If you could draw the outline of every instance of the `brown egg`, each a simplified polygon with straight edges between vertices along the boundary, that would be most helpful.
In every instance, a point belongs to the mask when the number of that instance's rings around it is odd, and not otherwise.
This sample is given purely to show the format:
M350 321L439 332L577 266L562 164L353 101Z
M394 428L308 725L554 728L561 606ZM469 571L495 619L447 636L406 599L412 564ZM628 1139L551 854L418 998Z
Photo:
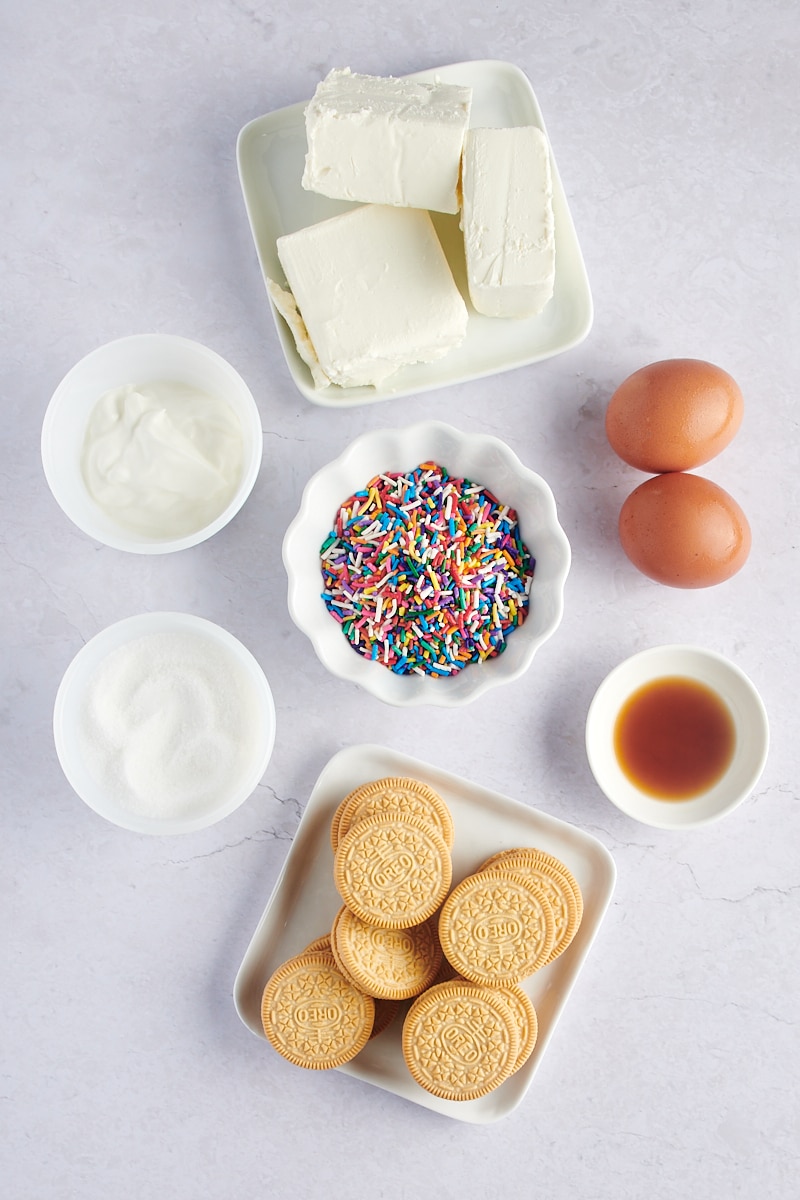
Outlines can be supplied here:
M693 359L670 359L650 364L631 374L612 395L606 414L606 433L612 448L627 463L641 470L654 473L689 470L711 460L728 445L740 427L743 413L743 396L734 379L722 369L705 361Z
M725 490L701 476L676 472L656 476L643 483L628 496L620 512L619 533L622 546L629 559L644 574L657 581L674 587L697 588L711 586L727 580L743 566L750 552L751 536L749 524L740 506Z

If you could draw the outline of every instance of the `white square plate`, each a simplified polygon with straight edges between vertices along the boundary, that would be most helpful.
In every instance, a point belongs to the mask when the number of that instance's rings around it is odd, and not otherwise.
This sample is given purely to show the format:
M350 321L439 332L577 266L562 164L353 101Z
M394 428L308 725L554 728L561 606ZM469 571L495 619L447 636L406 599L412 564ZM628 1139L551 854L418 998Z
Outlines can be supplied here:
M462 238L457 215L431 214L455 278L470 313L465 341L440 361L403 368L378 387L314 389L310 372L297 353L291 332L269 301L290 372L300 392L313 403L333 407L353 406L425 391L483 377L548 358L579 344L588 334L593 316L591 293L578 241L559 174L553 157L553 195L556 247L556 272L554 296L540 315L522 320L493 319L476 313L469 303ZM276 252L276 238L355 207L305 190L301 185L306 149L304 117L305 102L259 117L241 129L237 144L237 160L243 194L262 273L282 284L284 277ZM526 75L514 65L500 61L476 61L416 73L413 78L472 86L473 97L471 127L509 127L532 124L546 132L540 108Z
M454 885L494 852L523 845L539 847L559 857L575 876L583 894L584 916L571 946L558 958L522 983L536 1008L540 1031L535 1049L523 1067L495 1091L479 1099L459 1103L438 1098L417 1085L407 1070L401 1051L402 1020L400 1016L351 1062L338 1069L442 1114L471 1123L490 1123L506 1115L520 1103L529 1087L611 899L616 876L614 861L604 846L592 836L567 823L422 762L377 745L363 745L342 750L329 761L315 785L283 869L242 962L234 986L234 1003L245 1026L265 1041L260 1018L261 997L269 977L280 964L328 931L342 902L333 884L333 858L329 834L334 809L346 794L361 783L386 776L410 776L430 784L446 802L454 818L453 879Z

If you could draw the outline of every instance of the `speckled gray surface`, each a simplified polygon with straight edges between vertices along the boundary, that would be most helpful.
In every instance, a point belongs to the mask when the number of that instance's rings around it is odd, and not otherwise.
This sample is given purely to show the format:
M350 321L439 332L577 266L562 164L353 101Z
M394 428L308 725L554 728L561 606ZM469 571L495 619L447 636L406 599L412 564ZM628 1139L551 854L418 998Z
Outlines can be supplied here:
M177 0L64 4L41 0L3 15L0 72L4 97L2 564L3 1029L3 1191L14 1199L129 1197L472 1197L788 1199L797 1187L798 962L789 949L797 924L800 811L796 746L798 430L797 61L800 21L794 2L600 3L431 6L308 1L304 7L225 0L209 7ZM525 1102L499 1125L458 1124L341 1074L307 1074L288 1065L243 1028L230 999L235 973L281 867L316 777L337 749L369 740L409 753L588 829L612 851L620 874L613 903ZM235 136L250 118L304 99L332 65L388 75L487 57L512 61L529 76L544 114L593 286L596 323L582 346L538 365L416 397L338 412L309 405L293 388L269 314L235 171ZM562 626L522 679L462 710L395 710L327 675L288 616L280 544L308 477L362 431L432 416L501 436L552 485L574 556ZM273 760L252 799L219 826L180 839L146 839L103 824L68 788L50 736L54 692L70 659L93 634L120 617L158 608L178 608L216 620L244 641L263 664L275 693L279 729ZM108 339L154 329L199 339L228 358L251 385L262 415L266 455L254 494L232 524L208 543L167 559L130 557L92 543L66 521L47 490L39 461L40 426L51 391L76 359ZM582 731L592 693L615 663L650 644L693 641L732 657L759 687L771 719L772 751L755 794L721 824L679 836L634 825L606 801L589 775ZM620 502L642 477L616 459L603 437L603 411L614 386L643 363L673 355L708 358L732 372L746 395L745 421L735 442L702 471L735 495L753 524L753 554L742 573L717 589L683 593L649 582L626 562L615 535Z

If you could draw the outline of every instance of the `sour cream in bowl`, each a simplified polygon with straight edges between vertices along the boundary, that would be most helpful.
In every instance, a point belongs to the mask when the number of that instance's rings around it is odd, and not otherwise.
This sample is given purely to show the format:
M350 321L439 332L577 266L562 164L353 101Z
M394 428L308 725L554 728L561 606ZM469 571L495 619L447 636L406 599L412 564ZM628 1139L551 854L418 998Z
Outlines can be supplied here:
M251 492L260 467L263 443L260 419L253 397L241 376L214 351L187 339L166 335L134 335L102 346L85 357L65 376L49 403L42 430L42 459L47 482L64 513L84 532L101 543L130 552L159 554L185 548L206 540L230 521Z

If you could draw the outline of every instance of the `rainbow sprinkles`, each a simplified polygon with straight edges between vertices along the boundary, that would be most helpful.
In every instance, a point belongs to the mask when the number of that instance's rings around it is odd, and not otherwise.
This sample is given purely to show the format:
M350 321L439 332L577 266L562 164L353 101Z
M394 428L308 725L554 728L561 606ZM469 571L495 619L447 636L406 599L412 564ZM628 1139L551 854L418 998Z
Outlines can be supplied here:
M487 489L464 478L452 477L438 464L426 461L410 472L379 474L340 506L333 527L320 549L325 605L357 652L401 675L413 673L445 677L504 652L509 637L528 614L535 562L522 539L515 510L499 502Z

